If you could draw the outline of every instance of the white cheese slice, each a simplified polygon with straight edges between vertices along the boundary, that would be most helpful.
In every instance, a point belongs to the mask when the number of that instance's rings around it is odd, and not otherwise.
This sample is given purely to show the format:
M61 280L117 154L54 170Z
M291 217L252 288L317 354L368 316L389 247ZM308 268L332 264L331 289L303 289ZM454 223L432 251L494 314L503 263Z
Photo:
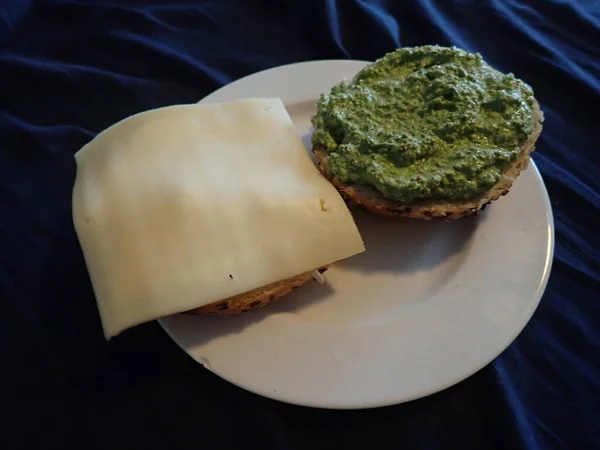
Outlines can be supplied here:
M290 117L279 99L250 99L226 103L179 105L152 110L129 117L99 134L76 154L77 174L73 192L73 220L93 286L106 339L134 326L158 318L192 309L330 264L364 251L363 243L352 217L337 191L317 170L295 130Z

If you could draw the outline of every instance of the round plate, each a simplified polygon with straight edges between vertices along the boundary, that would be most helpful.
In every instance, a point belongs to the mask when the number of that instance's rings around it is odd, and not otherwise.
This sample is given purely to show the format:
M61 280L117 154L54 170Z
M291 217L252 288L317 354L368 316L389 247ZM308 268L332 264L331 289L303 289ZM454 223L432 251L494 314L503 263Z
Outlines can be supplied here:
M367 252L335 264L326 274L326 284L310 283L276 303L244 315L229 317L199 317L176 315L160 321L171 338L194 359L225 380L252 392L285 402L307 406L342 409L376 407L400 403L431 394L457 383L487 365L512 342L531 317L542 296L549 276L554 246L554 230L550 201L539 173L533 164L517 179L508 195L495 202L479 217L450 222L378 217L359 210L352 210L366 246ZM281 97L306 145L310 146L311 118L320 95L345 78L349 79L367 63L359 61L316 61L289 65L254 74L224 87L202 100L207 103L254 97Z

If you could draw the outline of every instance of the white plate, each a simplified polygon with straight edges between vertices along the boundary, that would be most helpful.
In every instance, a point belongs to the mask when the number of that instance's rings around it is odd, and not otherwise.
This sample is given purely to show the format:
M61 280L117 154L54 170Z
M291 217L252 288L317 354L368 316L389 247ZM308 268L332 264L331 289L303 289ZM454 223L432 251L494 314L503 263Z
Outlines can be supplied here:
M478 218L447 223L377 217L359 210L353 211L367 248L366 252L336 265L326 273L327 284L310 283L273 305L235 318L174 316L160 321L167 332L181 348L212 372L238 386L263 396L300 405L338 409L378 407L412 400L449 387L474 373L494 359L512 342L531 317L545 289L553 257L554 233L551 207L542 179L533 164L518 179L508 195L495 202ZM242 98L275 96L282 98L303 140L309 145L311 130L310 118L314 113L318 97L344 78L350 78L366 64L359 61L317 61L289 65L254 74L224 87L205 98L202 102L228 101Z

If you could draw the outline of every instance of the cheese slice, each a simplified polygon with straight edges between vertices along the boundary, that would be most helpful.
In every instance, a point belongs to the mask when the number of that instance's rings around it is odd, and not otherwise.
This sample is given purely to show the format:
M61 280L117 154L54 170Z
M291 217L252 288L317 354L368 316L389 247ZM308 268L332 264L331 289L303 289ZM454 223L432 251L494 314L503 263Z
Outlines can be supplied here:
M156 109L129 117L99 134L76 154L77 174L73 192L73 219L93 287L105 335L108 340L126 329L154 319L189 310L330 264L364 251L363 242L351 215L337 191L317 170L295 130L292 121L280 100L257 98L224 103L180 105Z

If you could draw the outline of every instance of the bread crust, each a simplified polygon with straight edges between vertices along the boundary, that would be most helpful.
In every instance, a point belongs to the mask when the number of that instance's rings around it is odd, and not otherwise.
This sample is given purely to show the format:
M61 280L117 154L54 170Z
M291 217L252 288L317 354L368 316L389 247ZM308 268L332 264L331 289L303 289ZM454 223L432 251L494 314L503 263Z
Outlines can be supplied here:
M332 175L328 168L327 161L327 154L321 146L315 145L312 150L318 161L317 165L322 174L336 187L342 196L348 203L361 206L365 209L373 213L386 216L397 216L429 220L434 219L452 220L479 214L490 203L507 194L514 181L524 169L528 167L531 152L535 151L535 144L542 130L543 113L540 109L538 102L534 99L533 115L534 119L534 130L520 147L521 153L502 173L501 179L489 190L469 200L443 201L419 201L404 203L386 199L373 188L343 183Z
M295 290L306 283L314 279L311 271L255 289L251 291L234 296L188 311L187 314L202 315L218 315L223 316L234 315L263 307L273 302ZM318 268L319 273L324 273L329 267Z

